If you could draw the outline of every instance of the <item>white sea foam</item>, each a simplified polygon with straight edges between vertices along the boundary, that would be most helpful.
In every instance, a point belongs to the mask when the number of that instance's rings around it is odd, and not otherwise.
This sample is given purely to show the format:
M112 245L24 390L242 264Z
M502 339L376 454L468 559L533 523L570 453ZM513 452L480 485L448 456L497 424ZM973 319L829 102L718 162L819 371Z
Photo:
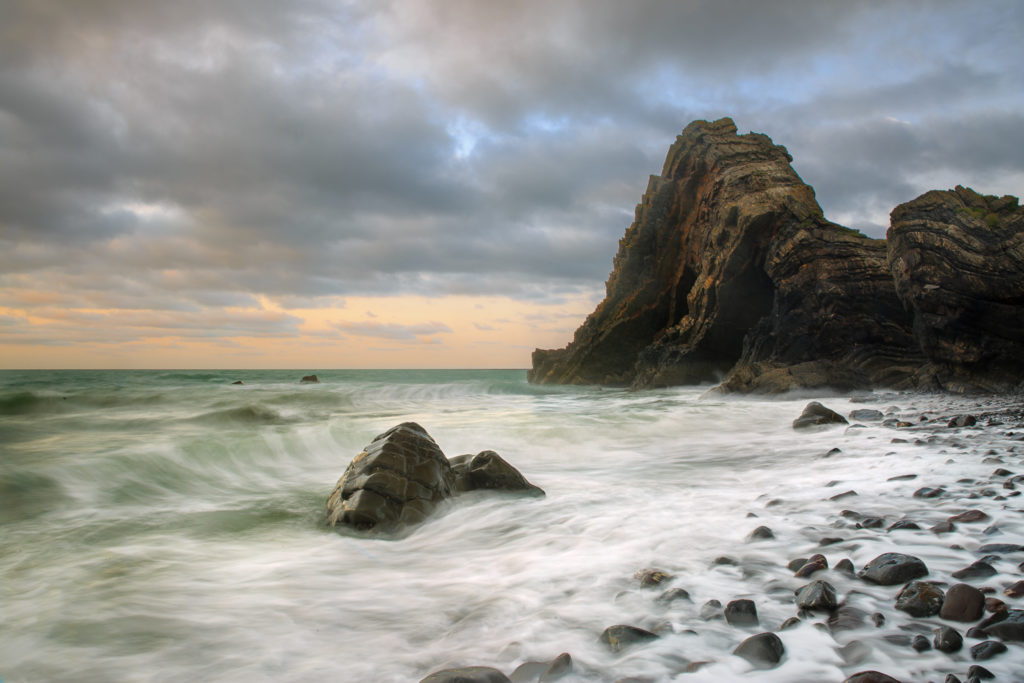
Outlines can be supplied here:
M936 417L986 407L938 396L875 396L862 403L834 397L821 400L844 415L856 408L897 406L913 429L880 425L797 433L790 426L808 399L705 398L699 388L638 392L527 386L521 373L320 374L322 385L299 386L288 373L249 373L242 388L226 383L238 374L138 374L97 387L88 376L60 377L42 402L18 398L2 416L4 532L0 538L0 675L5 681L214 680L276 681L416 681L436 669L483 664L509 672L523 662L572 653L579 681L613 681L625 675L684 681L838 681L858 670L877 669L904 680L941 679L949 671L964 679L970 654L919 653L883 638L941 624L940 619L913 619L891 607L898 587L877 587L831 569L823 574L851 604L885 615L886 624L831 634L815 626L822 614L779 634L788 652L778 668L760 672L730 653L743 638L778 626L796 613L792 591L805 583L784 566L791 559L823 551L831 565L847 557L859 568L884 551L906 552L923 558L935 580L956 583L949 574L969 564L982 542L1024 543L1020 498L968 500L1000 465L1019 472L1022 445L1009 425L951 431L942 420L918 423L921 413ZM422 423L448 456L495 449L548 493L542 500L473 493L443 506L422 527L395 541L340 534L319 527L324 500L352 456L377 434L406 419ZM994 519L939 537L927 531L859 529L838 513L846 508L894 521L906 517L926 527L968 508L983 509ZM706 600L754 599L762 623L747 630L698 616ZM604 627L626 623L657 631L662 638L615 655L597 641ZM633 574L649 566L669 571L693 601L657 602L661 589L641 589ZM1013 643L1009 652L983 664L1009 681L1022 669L1022 649ZM1019 579L1020 554L996 562L999 574L978 584L1000 588ZM864 659L847 663L835 649L856 639L868 645ZM915 489L942 484L949 494L932 501L912 497ZM775 540L747 542L747 535L760 524L772 528ZM7 397L24 391L10 375L0 375ZM96 401L102 391L139 399ZM690 661L710 661L695 673L684 673ZM993 522L1001 533L981 534ZM828 500L850 489L858 495ZM827 535L842 541L821 547Z

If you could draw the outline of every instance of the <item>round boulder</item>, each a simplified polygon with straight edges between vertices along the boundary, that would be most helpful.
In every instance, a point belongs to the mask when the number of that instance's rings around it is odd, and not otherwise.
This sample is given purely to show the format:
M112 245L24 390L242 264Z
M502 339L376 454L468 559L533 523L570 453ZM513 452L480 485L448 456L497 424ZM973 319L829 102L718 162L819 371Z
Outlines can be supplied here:
M893 585L905 583L928 574L928 570L923 561L914 556L890 552L878 556L868 563L858 574L860 578L871 583L882 585Z
M984 613L985 596L978 588L964 583L959 583L950 587L946 592L943 604L939 614L942 619L961 622L974 622L980 619Z
M904 586L897 596L895 608L905 612L915 617L929 617L939 614L944 601L944 592L934 583L923 581L913 581Z

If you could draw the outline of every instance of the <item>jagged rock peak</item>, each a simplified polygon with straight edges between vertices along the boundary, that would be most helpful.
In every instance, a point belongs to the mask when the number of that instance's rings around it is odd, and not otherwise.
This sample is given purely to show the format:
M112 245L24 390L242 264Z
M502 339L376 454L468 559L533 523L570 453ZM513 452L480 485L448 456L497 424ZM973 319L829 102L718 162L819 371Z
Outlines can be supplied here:
M534 352L530 378L533 382L616 384L638 387L717 382L744 360L736 390L783 390L801 382L817 383L830 370L815 366L798 379L775 376L769 387L757 379L780 365L789 366L823 352L834 363L846 353L845 328L815 340L807 331L792 337L791 330L835 303L837 291L869 271L867 290L879 279L888 281L888 293L866 292L898 312L902 310L888 278L884 244L826 221L812 191L792 168L788 152L761 133L738 134L731 118L713 122L695 121L686 127L669 150L661 177L654 175L615 256L605 298L563 350ZM855 363L847 384L868 384L862 362ZM808 256L835 251L832 262L808 269ZM799 296L809 284L815 295L805 301ZM877 332L877 328L855 311L858 320ZM756 326L761 332L757 340L746 338ZM902 334L909 339L909 316ZM825 265L836 268L836 273L824 272Z
M815 388L988 389L1010 387L1024 376L1024 219L1014 197L985 197L965 188L927 194L894 210L889 242L873 239L825 219L812 191L793 170L787 150L759 132L739 135L731 118L690 123L670 146L661 175L652 177L614 259L604 299L562 350L535 350L529 378L532 382L625 385L639 387L720 382L721 391L770 392Z

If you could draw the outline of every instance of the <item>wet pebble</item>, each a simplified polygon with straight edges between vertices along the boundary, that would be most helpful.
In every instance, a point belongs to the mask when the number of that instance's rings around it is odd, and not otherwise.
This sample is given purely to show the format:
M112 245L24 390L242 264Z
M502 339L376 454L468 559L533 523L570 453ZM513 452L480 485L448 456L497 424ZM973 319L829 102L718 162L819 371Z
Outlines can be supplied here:
M612 652L617 653L622 651L630 646L656 639L660 636L656 634L635 626L621 624L611 626L605 629L600 636L600 641L606 645Z
M821 554L814 554L807 561L796 570L794 576L802 578L809 577L814 573L828 568L827 558Z
M785 653L785 648L780 638L775 633L765 632L746 638L732 653L745 659L757 668L772 668L780 662Z
M994 567L988 563L982 560L977 560L969 566L954 572L950 575L954 578L961 580L967 580L985 578L995 575L997 573Z
M1001 642L992 640L987 640L970 647L970 652L972 659L979 661L984 661L1003 653L1007 651L1007 646Z
M663 570L650 568L638 571L633 577L640 582L641 587L647 588L659 586L661 584L669 581L675 577L671 574Z
M929 571L923 561L914 556L891 552L880 555L869 562L858 574L860 578L871 583L882 585L893 585L903 583L927 575Z
M943 590L933 583L924 581L911 581L898 593L895 605L896 609L903 611L915 617L930 617L938 614L943 606L944 596Z
M682 588L674 588L666 591L657 598L657 601L664 604L669 604L678 600L683 600L687 602L692 602L692 599L688 591Z
M963 638L957 630L948 626L942 626L934 630L934 638L933 643L936 650L948 653L959 651L963 645Z
M874 670L869 670L856 673L844 680L843 683L901 683L899 680L888 675Z
M947 521L954 523L970 523L990 520L990 516L982 511L976 509L972 509L956 515L949 517Z
M747 599L739 599L728 602L724 610L725 619L730 625L743 627L748 626L756 626L759 622L755 603L751 600Z
M1003 592L1006 596L1013 598L1024 596L1024 580L1020 580L1006 588Z
M460 668L442 670L431 674L421 680L420 683L511 683L511 679L499 670L489 667L473 666Z
M798 608L803 610L818 611L833 611L838 607L836 591L833 585L823 580L816 580L795 591L795 600Z
M989 619L999 619L993 623L983 627L989 635L999 638L1004 641L1020 642L1024 642L1024 609L1012 609L1001 612L992 615Z

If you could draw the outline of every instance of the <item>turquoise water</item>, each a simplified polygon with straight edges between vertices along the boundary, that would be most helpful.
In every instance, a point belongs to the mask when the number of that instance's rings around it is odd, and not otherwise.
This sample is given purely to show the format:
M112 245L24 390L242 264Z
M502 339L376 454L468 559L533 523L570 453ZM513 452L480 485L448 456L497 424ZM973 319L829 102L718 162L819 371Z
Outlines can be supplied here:
M889 482L889 477L912 472L944 482L988 475L994 466L981 462L988 451L1012 452L1017 442L994 429L933 446L892 442L893 432L877 424L798 435L789 426L808 398L771 400L706 396L703 387L642 392L528 385L523 371L318 371L320 384L301 384L299 371L3 371L0 375L0 671L3 681L415 681L440 667L491 665L510 673L519 663L572 653L580 681L613 681L628 674L673 681L692 659L714 663L679 680L835 681L866 667L921 681L951 670L947 655L913 653L881 641L874 629L835 640L810 624L784 633L788 659L772 672L754 672L730 652L746 634L723 623L700 621L699 608L707 599L755 598L766 631L793 614L793 578L784 565L793 556L816 552L818 538L836 533L841 506L828 500L843 487L860 491L856 505L882 515L942 515L958 501L916 502L907 495L922 482ZM422 527L395 541L326 531L320 524L326 498L349 461L376 435L407 419L423 424L448 457L493 448L548 492L542 500L472 494L440 508ZM830 549L830 562L849 556L858 567L886 550L914 551L942 578L962 566L947 546L979 543L967 528L943 539L864 533ZM695 602L665 607L635 585L633 572L653 565L673 572ZM603 628L621 622L661 630L663 639L625 655L612 655L596 642ZM856 404L841 396L821 399L842 413L865 405L911 412L950 410L957 402L940 397L880 396ZM857 663L844 662L835 650L855 635L872 643L872 655ZM1008 535L1019 534L1020 513L985 501ZM744 538L759 523L773 527L779 542L752 547ZM836 576L837 588L870 596L879 591ZM740 558L738 566L714 564L722 554ZM1012 659L988 667L1012 672ZM822 457L837 446L843 457Z

